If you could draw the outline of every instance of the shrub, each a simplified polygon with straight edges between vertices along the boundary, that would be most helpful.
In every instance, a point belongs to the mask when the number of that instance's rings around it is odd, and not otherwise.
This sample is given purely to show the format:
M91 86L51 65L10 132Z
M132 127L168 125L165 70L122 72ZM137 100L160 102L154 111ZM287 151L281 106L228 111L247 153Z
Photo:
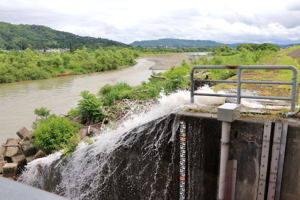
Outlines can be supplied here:
M75 151L76 148L81 140L79 136L77 135L72 136L69 140L69 142L65 145L64 146L64 150L62 154L62 156L66 156Z
M44 107L40 107L42 108L37 108L34 110L34 114L41 118L45 118L49 116L50 112L51 111Z
M78 106L78 113L82 123L95 123L99 122L103 119L105 114L103 110L103 104L101 99L96 97L96 95L92 94L88 91L84 91L80 93L83 99L80 100Z
M213 51L214 54L216 55L227 56L234 55L235 53L235 51L229 46L220 46L216 47Z
M127 98L129 99L133 98L132 93L132 87L130 86L126 83L117 83L117 84L113 86L111 85L105 85L99 92L103 99L104 104L107 105L112 105L115 101L120 100Z
M36 108L34 111L34 113L37 117L35 121L33 122L32 127L34 129L36 129L38 125L41 120L47 118L50 114L50 110L45 107L40 107L42 108Z
M74 108L68 111L68 116L72 117L70 118L75 118L79 116L79 112L78 108Z
M69 120L69 119L56 116L50 116L50 117L40 120L38 124L37 123L37 127L33 132L34 137L35 135L34 143L37 147L42 149L45 153L50 153L56 150L62 149L65 145L67 145L72 137L78 132L81 127L81 125L75 122Z

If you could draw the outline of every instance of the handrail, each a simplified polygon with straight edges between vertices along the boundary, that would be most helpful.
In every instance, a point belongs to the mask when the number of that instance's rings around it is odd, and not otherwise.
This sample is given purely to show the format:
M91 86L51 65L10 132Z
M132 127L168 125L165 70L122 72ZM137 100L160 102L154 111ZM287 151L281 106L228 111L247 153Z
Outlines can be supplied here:
M191 81L191 103L194 103L194 95L205 96L209 96L230 97L237 98L237 104L241 104L241 98L263 99L276 100L284 100L291 101L291 110L294 111L297 100L298 80L298 73L297 69L293 66L279 65L242 65L238 66L230 65L207 65L203 66L194 66L191 71L190 77ZM283 97L261 96L257 96L241 95L241 84L265 84L288 85L292 85L292 93L291 97ZM260 81L246 80L242 80L242 70L246 70L253 70L255 69L260 70L264 69L271 70L291 70L293 73L292 82L278 81ZM195 82L202 82L231 83L237 83L237 95L221 94L199 93L195 93ZM237 80L210 80L194 79L194 72L199 69L237 69Z

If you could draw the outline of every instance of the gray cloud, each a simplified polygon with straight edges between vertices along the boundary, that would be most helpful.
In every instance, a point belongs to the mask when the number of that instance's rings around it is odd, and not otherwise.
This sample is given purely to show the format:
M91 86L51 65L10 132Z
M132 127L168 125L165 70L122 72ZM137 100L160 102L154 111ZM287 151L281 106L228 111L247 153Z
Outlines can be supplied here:
M224 42L277 42L281 43L292 42L300 42L300 3L291 4L279 10L273 11L244 13L238 9L226 9L218 11L210 10L206 8L200 9L196 6L192 6L189 8L177 8L167 12L158 13L145 17L142 11L147 8L138 7L134 9L130 7L136 2L132 0L131 4L126 5L122 0L117 4L118 10L113 10L114 6L107 10L104 2L100 2L89 10L87 6L81 10L78 6L75 11L66 4L67 11L53 3L54 7L49 6L40 1L35 5L34 1L11 0L9 1L2 0L0 3L0 21L3 21L20 24L37 24L49 26L56 29L75 33L75 34L106 38L120 41L128 43L137 40L141 40L165 38L202 39L214 40ZM126 8L118 7L122 3ZM131 9L127 11L127 7Z
M291 11L300 11L300 3L298 2L293 4L289 6L288 5L288 10Z

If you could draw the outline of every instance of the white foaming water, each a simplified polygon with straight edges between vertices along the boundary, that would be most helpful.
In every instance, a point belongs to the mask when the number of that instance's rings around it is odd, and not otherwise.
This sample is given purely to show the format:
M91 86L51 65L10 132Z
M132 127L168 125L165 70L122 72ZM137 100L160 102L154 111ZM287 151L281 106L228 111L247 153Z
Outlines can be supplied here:
M75 152L68 158L68 162L61 169L60 174L62 175L62 179L57 188L57 192L62 194L67 197L73 199L84 199L97 190L99 183L105 182L106 177L99 173L102 169L108 170L108 174L112 174L115 171L109 167L110 153L121 145L127 145L125 144L121 144L122 139L127 135L129 130L156 119L171 113L177 112L190 107L195 107L195 105L190 104L190 91L179 91L168 96L162 95L157 104L152 107L149 112L131 116L119 125L117 129L114 130L110 129L103 130L98 136L94 137L95 141L91 146L84 143L80 144ZM35 160L27 165L25 170L19 180L25 183L45 189L44 184L43 174L40 169L48 166L56 160L60 159L61 153L59 152L44 158ZM213 97L195 96L195 103L199 106L205 106L215 104L221 104L225 102L225 98ZM88 191L84 189L86 187L85 182L90 176L94 177L92 183L90 183ZM208 86L202 88L196 92L214 93ZM98 155L101 154L100 162L94 162Z
M274 110L289 109L289 106L287 105L281 105L287 103L282 101L276 100L270 100L258 101L250 99L241 99L241 104L246 107L256 109L270 110ZM266 105L269 103L276 104L276 103L279 105Z
M54 162L52 161L58 160L61 156L61 151L54 153L46 157L34 160L26 165L26 170L27 168L26 173L24 173L22 174L21 179L25 181L26 179L26 183L27 183L33 186L44 188L45 181L44 180L42 176L40 176L37 180L36 177L40 175L40 171L39 170L46 167L51 165Z

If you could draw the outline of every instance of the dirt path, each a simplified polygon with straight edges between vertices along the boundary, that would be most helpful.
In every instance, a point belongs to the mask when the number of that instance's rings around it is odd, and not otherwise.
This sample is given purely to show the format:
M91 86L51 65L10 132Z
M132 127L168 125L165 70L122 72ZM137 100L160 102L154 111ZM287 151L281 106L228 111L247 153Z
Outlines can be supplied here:
M287 54L289 56L293 58L300 58L300 49L297 49Z
M297 49L287 54L287 56L289 56L293 58L293 59L297 59L299 64L300 64L300 49Z

